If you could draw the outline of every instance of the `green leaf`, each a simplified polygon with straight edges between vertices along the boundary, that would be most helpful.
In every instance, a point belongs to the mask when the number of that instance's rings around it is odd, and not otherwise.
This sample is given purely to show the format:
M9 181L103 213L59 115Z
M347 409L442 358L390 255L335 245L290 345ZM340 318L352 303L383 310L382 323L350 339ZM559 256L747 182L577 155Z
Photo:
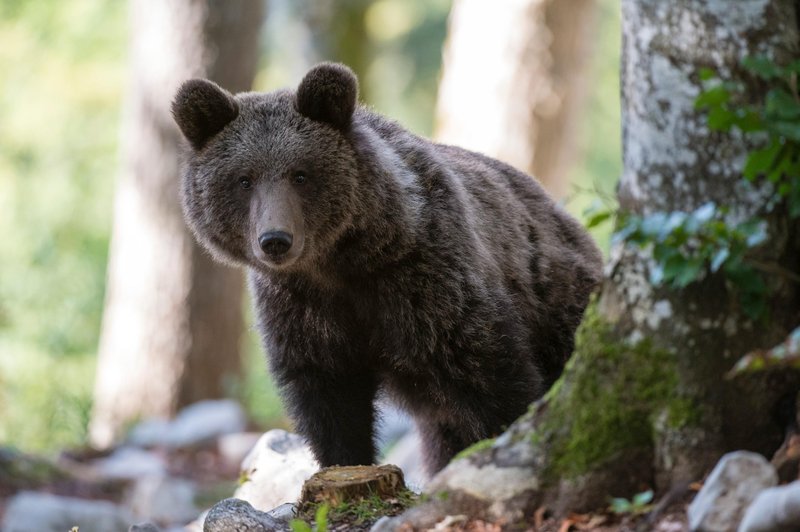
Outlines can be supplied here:
M328 528L327 523L327 517L329 510L329 505L326 503L318 507L315 514L316 532L327 532Z
M796 142L800 142L800 121L772 121L768 123L769 127L772 132Z
M695 101L695 109L712 108L716 108L729 101L730 99L730 93L727 88L722 85L718 85L701 92Z
M632 217L629 221L612 234L611 241L612 244L616 244L628 241L631 236L638 230L638 220Z
M289 524L292 532L313 532L309 524L301 520L297 519L292 519Z
M709 128L716 131L729 131L735 120L735 114L728 109L723 107L714 107L709 110L707 121Z
M598 226L612 217L614 213L610 209L605 211L596 212L587 218L586 223L586 227L590 229Z
M635 495L632 500L633 505L639 507L643 506L649 503L653 500L654 493L651 489L646 491L642 492Z
M748 247L755 247L765 242L768 238L767 225L764 220L758 220L754 227L746 233L746 238L745 242Z
M695 210L692 214L696 221L703 225L710 221L716 214L716 206L714 202L706 202Z
M667 221L668 215L663 212L656 212L644 218L641 223L639 229L647 236L657 240L661 237L662 229Z
M768 173L772 168L776 156L781 149L781 145L779 141L773 140L771 144L765 148L752 151L749 155L743 169L743 174L746 179L752 181L760 175Z
M709 67L701 67L698 72L699 79L702 81L707 81L713 78L717 78L717 72Z
M735 110L733 124L744 132L747 133L757 131L761 131L765 129L765 126L761 117L759 114L751 109L743 108Z
M722 247L716 252L711 260L710 264L710 268L712 272L717 272L722 265L728 258L730 255L730 249L727 247Z
M684 288L693 282L699 279L704 269L704 262L701 258L693 257L683 263L682 267L677 271L671 283L674 288Z
M613 498L611 501L611 512L618 514L624 514L629 513L633 510L633 506L630 501L624 498Z
M769 80L783 75L782 69L769 58L765 56L750 56L742 59L742 65L749 71L765 80Z
M765 109L768 117L776 119L781 119L791 121L797 120L800 116L800 103L790 94L787 91L779 89L772 89L767 94L765 101Z

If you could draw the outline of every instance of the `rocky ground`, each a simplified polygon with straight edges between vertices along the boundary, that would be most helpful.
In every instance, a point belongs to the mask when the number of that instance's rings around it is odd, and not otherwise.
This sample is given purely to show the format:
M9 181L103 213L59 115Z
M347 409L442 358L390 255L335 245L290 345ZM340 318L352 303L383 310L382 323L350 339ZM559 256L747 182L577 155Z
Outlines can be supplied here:
M151 420L136 426L122 445L106 452L85 451L64 453L55 461L25 455L15 450L0 448L0 530L11 532L64 532L78 525L80 532L126 531L134 524L149 523L130 530L154 532L245 530L249 531L290 530L290 521L300 518L310 525L305 530L314 532L317 518L323 519L329 531L378 531L443 530L464 531L534 530L544 532L592 531L630 531L739 530L744 532L800 529L800 483L797 479L800 436L790 437L771 463L762 456L742 451L725 456L704 482L682 487L653 501L646 491L631 500L610 501L609 506L587 514L573 514L556 519L543 508L509 522L502 516L485 514L481 520L454 503L465 491L474 500L503 505L496 493L508 494L508 485L493 486L484 471L467 458L456 461L428 485L453 495L450 500L433 494L417 495L425 481L419 465L419 450L412 432L402 437L387 460L401 466L411 490L327 505L327 515L316 513L321 504L297 508L304 482L318 470L317 465L300 437L277 429L266 433L248 432L242 407L231 401L210 401L191 406L170 422ZM389 439L399 439L409 426L390 426ZM458 485L448 485L448 479L459 478Z

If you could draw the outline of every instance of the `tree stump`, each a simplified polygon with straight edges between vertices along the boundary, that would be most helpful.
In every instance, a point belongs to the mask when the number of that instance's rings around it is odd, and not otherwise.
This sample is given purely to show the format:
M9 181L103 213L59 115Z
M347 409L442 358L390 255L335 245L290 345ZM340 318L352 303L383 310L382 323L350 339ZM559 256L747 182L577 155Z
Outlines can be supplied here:
M402 471L395 465L383 465L381 466L334 466L322 469L307 480L303 486L300 503L301 510L311 505L327 502L333 508L345 502L363 499L373 496L377 496L383 499L393 498L406 489Z

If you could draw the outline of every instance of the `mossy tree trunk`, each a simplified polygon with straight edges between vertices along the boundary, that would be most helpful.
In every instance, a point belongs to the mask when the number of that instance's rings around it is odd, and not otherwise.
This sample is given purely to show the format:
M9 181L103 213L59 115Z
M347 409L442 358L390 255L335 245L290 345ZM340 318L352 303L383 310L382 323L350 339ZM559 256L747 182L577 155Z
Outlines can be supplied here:
M725 375L742 355L752 349L776 346L800 320L800 286L789 278L800 272L800 227L780 207L765 215L764 204L771 193L765 185L748 186L741 176L745 155L752 147L741 134L712 132L693 103L701 90L700 70L705 67L717 70L722 78L742 77L741 58L764 53L780 63L799 56L798 3L794 0L744 0L733 3L723 0L623 0L623 54L622 75L624 170L618 191L621 210L647 216L657 212L690 211L710 201L729 207L727 222L739 222L753 215L766 216L769 238L758 250L760 262L793 275L770 275L769 320L753 322L743 310L732 284L718 274L709 274L680 291L651 285L649 274L655 264L649 250L620 244L612 249L605 285L578 333L575 353L551 391L498 439L466 452L432 480L428 490L449 496L435 497L445 514L464 513L509 521L529 518L542 503L559 513L604 507L609 496L629 496L649 488L664 491L703 477L726 450L744 448L768 454L776 450L785 434L774 416L776 405L796 396L800 383L796 372L750 374L730 381ZM419 511L403 518L406 523L424 527L436 513ZM764 89L754 82L744 89L753 100L762 98Z
M454 0L443 57L443 70L437 102L435 132L437 140L475 150L504 161L535 176L551 194L562 199L569 191L568 172L577 156L576 132L588 87L586 60L590 55L596 9L594 0L507 0L498 3L479 0Z
M726 450L744 448L768 454L776 450L785 435L774 414L779 401L800 389L797 374L746 376L731 380L724 377L739 357L756 348L768 348L780 342L800 319L800 287L784 275L770 277L769 319L754 321L746 315L735 286L721 274L709 274L681 290L652 286L649 275L656 266L650 251L620 242L612 248L606 279L591 323L582 328L578 347L559 389L553 391L536 429L550 456L543 477L559 485L547 497L559 506L599 504L598 496L629 495L648 486L663 490L701 478ZM647 216L659 212L692 211L709 201L729 208L725 223L734 224L754 216L767 216L769 239L758 251L760 262L797 273L800 269L800 228L780 208L767 215L764 208L772 189L764 184L748 185L742 177L742 165L752 144L740 134L712 132L694 103L702 88L699 70L710 67L726 79L742 77L741 59L763 53L781 63L796 57L800 48L795 0L749 0L733 4L720 0L686 0L666 2L623 0L623 49L621 70L624 169L617 192L621 211ZM763 87L753 80L744 90L753 101L763 96Z
M209 77L233 92L249 90L256 70L259 36L264 7L263 0L136 0L131 2L130 79L123 130L123 163L117 186L108 278L90 432L92 443L100 447L111 444L126 425L140 417L172 415L177 408L201 399L222 397L227 380L240 376L239 340L242 332L241 301L242 283L239 271L216 264L195 242L183 220L178 195L179 183L180 136L168 106L180 82L192 77Z

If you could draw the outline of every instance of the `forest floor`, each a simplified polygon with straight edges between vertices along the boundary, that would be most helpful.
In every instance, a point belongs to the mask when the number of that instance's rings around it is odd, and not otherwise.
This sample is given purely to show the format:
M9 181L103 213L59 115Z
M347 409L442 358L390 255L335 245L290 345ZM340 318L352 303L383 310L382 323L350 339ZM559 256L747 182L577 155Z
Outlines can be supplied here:
M52 461L0 448L0 522L2 522L5 506L14 494L23 490L91 500L105 500L123 505L130 496L130 483L123 480L103 478L89 473L88 465L107 454L86 450L61 454L60 459ZM580 514L574 514L558 519L549 516L544 509L539 510L524 523L514 524L482 521L460 516L451 516L435 527L436 531L480 532L519 531L550 532L678 532L689 531L685 510L696 492L691 490L667 503L639 506L626 513L617 514L606 509ZM207 508L224 498L230 497L237 486L238 468L224 459L215 446L172 451L165 456L169 475L189 480L196 486L194 501L198 509ZM396 515L404 511L407 501L400 501L395 505L382 506L381 511L365 516L363 512L330 512L327 521L327 531L332 532L367 532L382 515Z

